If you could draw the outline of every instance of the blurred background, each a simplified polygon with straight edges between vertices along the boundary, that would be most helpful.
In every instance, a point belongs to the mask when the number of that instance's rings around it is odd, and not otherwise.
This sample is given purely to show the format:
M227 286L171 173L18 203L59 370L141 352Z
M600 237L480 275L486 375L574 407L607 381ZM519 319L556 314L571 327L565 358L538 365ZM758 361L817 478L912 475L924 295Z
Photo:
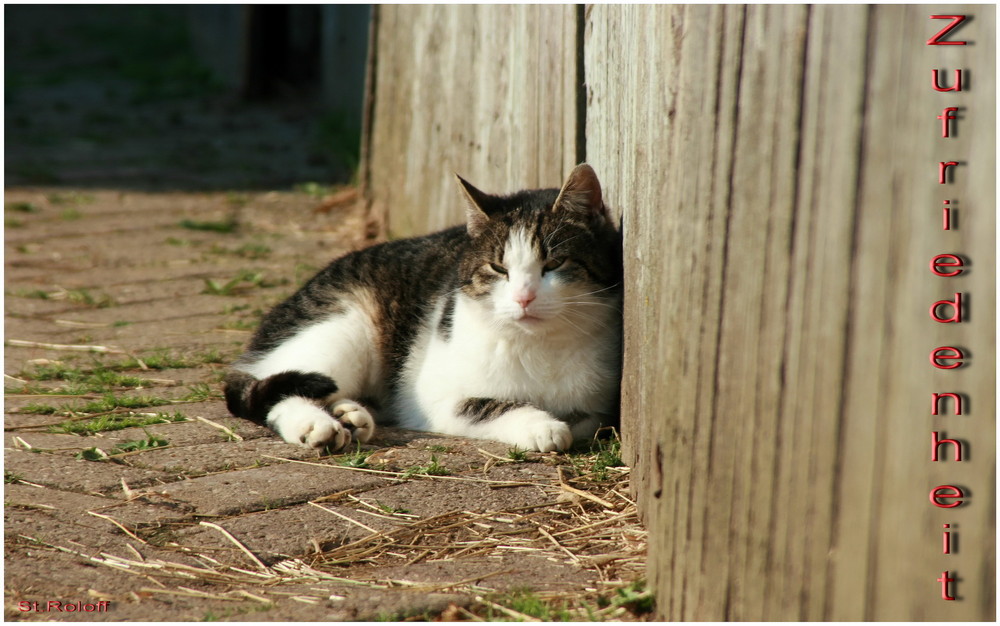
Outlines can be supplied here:
M152 190L272 189L298 185L350 183L357 177L370 11L367 5L337 6L255 5L7 6L5 10L5 184L118 188Z

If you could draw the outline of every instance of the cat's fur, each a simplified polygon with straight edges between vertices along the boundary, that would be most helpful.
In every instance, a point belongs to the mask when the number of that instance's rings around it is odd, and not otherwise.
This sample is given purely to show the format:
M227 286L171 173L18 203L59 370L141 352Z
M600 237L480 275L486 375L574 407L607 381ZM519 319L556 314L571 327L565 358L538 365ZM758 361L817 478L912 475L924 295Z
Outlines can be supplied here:
M384 243L338 258L264 318L249 347L225 380L226 403L232 414L269 425L288 442L310 447L344 448L354 438L367 442L376 425L369 408L402 427L503 441L523 449L546 451L567 449L574 439L587 438L617 413L621 352L621 239L602 200L601 187L591 167L583 163L572 172L562 189L529 190L502 197L485 194L459 178L468 203L466 224L426 236Z

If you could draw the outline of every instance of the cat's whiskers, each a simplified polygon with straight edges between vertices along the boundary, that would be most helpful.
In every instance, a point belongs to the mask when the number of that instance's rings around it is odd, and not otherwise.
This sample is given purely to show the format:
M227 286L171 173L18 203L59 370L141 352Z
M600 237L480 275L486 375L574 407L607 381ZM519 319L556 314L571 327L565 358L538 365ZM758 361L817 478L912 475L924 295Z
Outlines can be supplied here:
M582 236L582 233L569 238L565 239L550 247L549 250L550 253L569 242L573 241L573 240Z
M593 291L576 294L572 297L578 297L592 295L597 294L613 289L617 288L621 283L616 283L616 284L606 287L599 289Z
M543 239L543 244L545 248L550 248L550 243L553 237L561 230L567 226L567 224L563 223L550 233Z
M599 306L607 308L619 313L621 312L620 306L618 306L604 302L583 300L579 301L569 300L565 300L561 302L566 306L584 305Z
M608 320L602 316L593 315L585 311L571 308L565 308L560 314L560 316L567 320L571 317L588 322L599 328L609 328Z

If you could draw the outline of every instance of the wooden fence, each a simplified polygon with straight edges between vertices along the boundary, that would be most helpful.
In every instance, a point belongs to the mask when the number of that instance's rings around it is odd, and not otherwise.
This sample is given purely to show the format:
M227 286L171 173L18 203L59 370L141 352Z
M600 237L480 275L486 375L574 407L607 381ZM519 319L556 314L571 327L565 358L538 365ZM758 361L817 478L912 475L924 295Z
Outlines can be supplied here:
M604 184L606 201L622 215L626 269L623 437L649 534L649 576L661 618L673 620L993 620L995 612L995 61L994 6L594 6L581 7L385 6L376 9L369 84L370 108L363 176L372 212L391 236L418 234L462 221L461 199L450 176L454 170L487 191L558 185L576 161L590 161ZM962 323L936 323L928 314L932 303L962 294ZM940 13L973 16L943 39L968 41L968 45L926 45L950 21L928 17ZM928 262L938 254L956 254L966 265L954 278L932 275ZM957 369L935 368L928 355L941 346L961 348L965 358ZM961 506L946 508L931 503L930 490L944 484L962 489ZM964 457L956 463L953 444L940 444L941 461L931 461L933 434L960 442ZM931 415L932 393L960 393L960 416L949 398ZM937 68L940 88L954 84L954 70L963 71L963 90L937 91L931 82ZM944 184L938 182L939 163L951 161ZM955 310L941 304L939 318Z

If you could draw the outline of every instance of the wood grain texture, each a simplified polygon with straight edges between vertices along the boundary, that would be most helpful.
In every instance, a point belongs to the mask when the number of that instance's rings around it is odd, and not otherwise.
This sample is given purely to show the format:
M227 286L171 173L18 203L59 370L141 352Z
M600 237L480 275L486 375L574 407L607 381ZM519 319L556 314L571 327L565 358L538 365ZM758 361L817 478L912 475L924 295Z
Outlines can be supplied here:
M577 69L577 8L573 6L382 6L378 7L374 81L374 113L370 132L367 176L373 217L383 221L390 236L424 234L464 220L464 204L453 177L456 172L486 192L507 193L526 188L559 187L578 158Z
M924 42L947 22L927 19L933 9L920 6L592 6L585 8L582 49L586 84L580 94L576 8L566 7L379 7L377 11L373 112L365 169L374 212L385 217L391 235L419 234L462 220L462 205L450 175L455 170L488 192L558 184L583 151L603 182L607 203L620 212L625 243L625 359L622 408L624 449L649 531L649 575L661 618L673 620L993 620L995 613L995 213L995 7L949 5L948 12L975 16L955 37L970 39L970 46L926 46ZM964 293L966 321L938 325L927 316L931 302ZM947 372L930 367L928 352L941 345L960 346L971 355L966 367ZM931 506L927 493L938 484L960 485L969 495L966 506L948 510ZM965 461L930 461L930 433L964 441ZM971 266L955 279L932 276L927 262L940 253L960 254ZM930 88L933 68L965 71L965 91L941 93ZM964 415L930 415L930 393L962 392ZM943 139L937 117L945 106L962 106L955 137ZM958 602L943 601L937 579L945 569L957 575ZM949 198L957 209L958 229L941 231L941 202ZM960 161L952 182L937 185L937 162ZM947 522L958 540L956 554L941 554L941 531ZM578 115L579 95L585 98L585 120Z
M622 207L626 257L626 362L623 383L623 431L650 533L650 573L663 619L764 620L960 620L993 618L994 520L994 286L988 268L950 279L934 277L926 267L931 257L942 252L961 253L978 268L994 267L995 169L994 12L992 7L950 8L977 16L962 32L976 45L927 47L925 40L944 25L922 7L740 6L626 7L592 6L586 18L587 156L603 179L610 203ZM967 296L969 320L960 325L936 324L926 313L931 303L960 291ZM926 356L936 345L958 345L973 352L972 365L957 371L935 371ZM962 67L979 80L957 95L930 89L930 69ZM935 430L967 443L965 462L930 462L930 433ZM931 391L962 391L972 408L959 418L929 415ZM972 493L968 506L949 511L931 506L926 495L937 484L958 484ZM958 138L942 139L936 117L944 106L964 106ZM949 233L940 229L941 200L959 200L962 227ZM960 602L943 602L936 579L947 569L958 573ZM941 555L941 524L958 524L962 547L957 554ZM936 166L943 159L963 162L950 185L936 185Z

